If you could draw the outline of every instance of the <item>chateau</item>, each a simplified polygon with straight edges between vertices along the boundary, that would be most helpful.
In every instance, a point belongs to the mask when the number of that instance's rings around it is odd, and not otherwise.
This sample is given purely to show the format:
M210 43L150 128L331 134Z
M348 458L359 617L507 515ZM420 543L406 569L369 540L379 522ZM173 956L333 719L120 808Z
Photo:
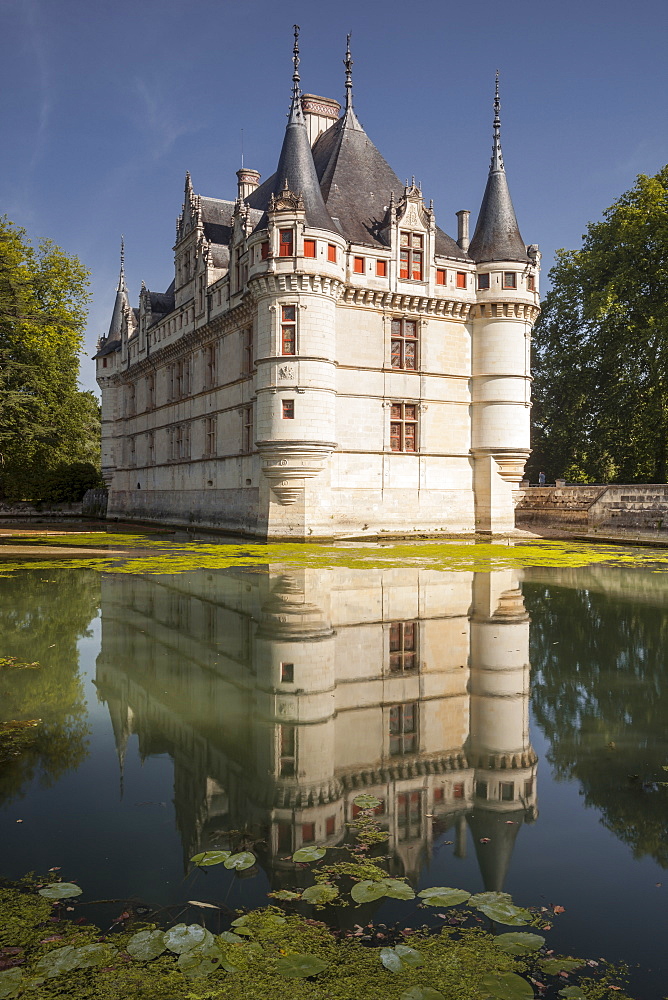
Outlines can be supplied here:
M345 104L300 92L298 35L295 29L293 89L287 126L275 173L262 183L258 171L240 168L235 201L196 195L188 173L174 250L175 277L165 293L141 290L138 310L131 308L122 264L111 325L95 356L102 397L102 469L109 491L108 517L206 526L262 538L306 539L450 532L504 532L514 528L514 508L529 449L530 333L538 313L539 247L524 245L515 216L501 153L498 80L495 94L492 162L473 237L469 240L469 211L459 210L456 242L437 226L434 210L415 183L401 182L365 133L353 109L351 49L346 52Z

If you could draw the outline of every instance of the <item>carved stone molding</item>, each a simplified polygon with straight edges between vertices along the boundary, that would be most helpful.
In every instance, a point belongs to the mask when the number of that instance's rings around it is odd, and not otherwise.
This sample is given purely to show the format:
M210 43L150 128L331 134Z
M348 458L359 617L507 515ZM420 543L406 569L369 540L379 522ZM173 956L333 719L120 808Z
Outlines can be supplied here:
M264 441L257 444L261 457L263 474L270 484L272 490L281 505L290 505L296 502L303 494L306 480L318 476L324 467L324 463L336 446L335 442L287 441Z

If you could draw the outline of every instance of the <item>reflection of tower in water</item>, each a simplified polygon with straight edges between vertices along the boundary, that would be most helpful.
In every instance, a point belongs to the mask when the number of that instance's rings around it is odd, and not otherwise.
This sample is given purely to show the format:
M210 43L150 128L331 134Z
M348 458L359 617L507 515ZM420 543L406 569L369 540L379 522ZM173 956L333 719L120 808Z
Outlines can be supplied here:
M342 844L357 810L353 799L364 790L379 798L378 822L389 831L393 872L416 876L429 855L433 836L455 825L458 853L464 853L467 818L476 842L490 838L478 856L487 886L500 889L519 825L535 808L535 757L528 741L528 620L513 572L474 574L407 569L232 571L147 578L107 576L103 585L103 637L97 677L100 695L109 705L123 747L131 727L139 736L140 753L168 752L174 759L177 820L186 856L224 843L225 830L249 830L249 838L266 842L260 858L279 882L283 860L303 844Z

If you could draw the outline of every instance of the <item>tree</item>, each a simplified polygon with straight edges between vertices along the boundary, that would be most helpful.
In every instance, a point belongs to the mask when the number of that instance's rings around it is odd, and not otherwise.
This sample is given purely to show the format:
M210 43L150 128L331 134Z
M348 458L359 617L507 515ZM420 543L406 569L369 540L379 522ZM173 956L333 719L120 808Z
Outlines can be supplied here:
M88 296L88 274L76 257L67 255L50 241L42 240L35 249L30 243L25 232L4 218L0 218L0 498L39 498L41 478L44 472L64 462L91 461L98 465L97 425L98 411L96 397L78 390L79 351L82 346Z
M549 272L552 284L535 330L533 366L534 375L533 454L527 471L534 475L543 468L550 479L561 475L572 481L667 482L668 457L668 165L651 178L640 174L634 187L607 209L601 222L589 224L580 251L558 250L556 266Z

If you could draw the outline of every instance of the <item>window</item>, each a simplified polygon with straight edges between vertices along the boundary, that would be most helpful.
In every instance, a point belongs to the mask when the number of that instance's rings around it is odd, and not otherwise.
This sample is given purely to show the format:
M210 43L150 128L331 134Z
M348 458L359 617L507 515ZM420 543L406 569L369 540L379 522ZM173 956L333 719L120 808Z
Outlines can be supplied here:
M417 322L413 320L395 319L391 320L391 366L398 369L417 370Z
M444 791L442 787L437 787L439 788L434 788L433 793L433 802L439 802L443 801L444 795Z
M467 289L467 276L466 272L461 272L457 271L456 274L456 287L460 289Z
M327 258L329 262L337 263L337 249L336 245L332 244L328 244L328 249Z
M294 683L294 663L281 662L280 668L281 670L281 683Z
M412 671L418 667L417 650L417 622L392 622L390 626L390 651L389 664L391 673L402 673Z
M102 360L102 367L105 368L107 367L108 360L105 356Z
M385 811L385 800L380 800L379 805L375 807L373 811L375 815L384 815ZM353 803L352 810L352 818L356 818L362 810L361 808Z
M488 273L478 275L477 284L478 289L490 289L490 277L489 273Z
M182 398L190 393L190 359L176 362L175 369L173 387L176 394L175 398Z
M503 272L503 289L515 289L517 286L517 277L516 272Z
M136 409L136 392L134 384L127 386L127 415L131 416L135 415Z
M400 794L397 798L397 816L398 838L400 842L405 842L422 836L422 805L420 792L412 792L408 794Z
M151 374L146 377L146 410L152 410L155 406L155 376Z
M395 452L416 452L417 436L417 404L392 403L391 408L390 439L390 449Z
M446 279L447 273L445 269L436 269L436 285L446 286Z
M533 779L529 779L524 781L524 797L527 798L531 797L533 793Z
M128 464L132 467L136 466L136 440L134 436L129 438L129 462Z
M287 305L281 307L282 311L281 319L282 323L281 328L281 353L284 355L296 355L296 305Z
M353 272L359 274L365 274L365 257L353 257Z
M284 822L279 822L277 825L277 849L281 852L292 852L292 827L290 823Z
M190 458L190 428L188 424L177 425L174 429L174 435L173 456L176 460Z
M455 783L453 786L453 797L456 799L464 799L464 783Z
M514 782L500 782L500 799L503 801L514 801Z
M205 389L211 389L216 385L217 375L217 346L214 342L205 347Z
M424 238L421 234L405 232L400 232L400 278L412 280L423 280L423 246Z
M286 399L282 401L282 419L294 419L294 400L290 399Z
M294 726L286 725L279 725L280 776L285 777L290 777L295 776L296 770L296 731Z
M488 786L486 781L476 781L475 790L476 796L482 799L487 799L488 791Z
M207 417L205 421L205 456L212 456L216 455L216 439L217 421L215 416L211 417Z
M247 328L243 332L243 374L251 374L253 370L254 357L253 331L252 326Z
M535 275L527 275L527 289L532 292L535 291Z
M315 824L311 822L312 823L304 823L301 825L302 833L302 843L311 843L315 841Z
M155 445L154 432L149 430L147 437L147 450L148 464L152 466L155 462Z
M304 239L304 257L311 258L316 258L316 241L312 239Z
M376 260L376 277L387 277L387 261L383 260Z
M336 824L335 820L335 816L330 816L326 818L326 835L331 836L335 834Z
M293 233L292 229L280 229L279 255L282 257L289 256L293 256Z
M417 752L417 703L406 703L390 707L390 756L396 756Z
M269 255L269 242L265 241L261 243L260 250L260 259L263 261L268 259Z
M251 405L244 408L243 413L244 422L243 427L243 451L247 453L252 452L254 443L253 420L253 407Z

